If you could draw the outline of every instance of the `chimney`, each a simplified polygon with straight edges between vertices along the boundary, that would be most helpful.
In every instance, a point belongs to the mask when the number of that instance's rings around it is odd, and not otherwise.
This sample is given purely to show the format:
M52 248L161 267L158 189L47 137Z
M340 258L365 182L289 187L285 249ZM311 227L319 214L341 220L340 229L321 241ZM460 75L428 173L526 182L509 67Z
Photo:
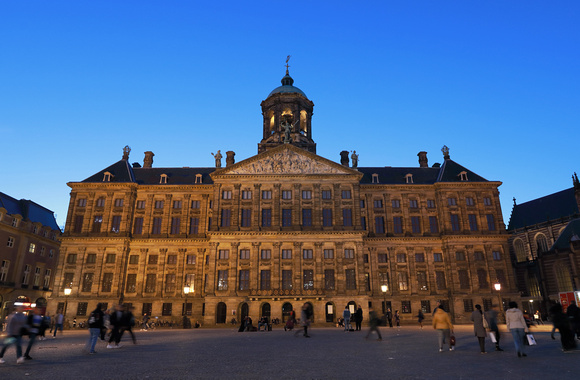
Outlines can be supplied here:
M234 164L235 164L235 158L234 160L235 152L233 151L227 151L226 154L227 155L226 160L226 167L230 166Z
M428 165L427 152L423 151L422 151L418 153L420 167L428 167Z
M153 160L154 153L150 151L148 151L144 152L145 155L143 168L152 168Z
M349 165L349 152L345 150L340 152L341 160L341 164L348 167Z

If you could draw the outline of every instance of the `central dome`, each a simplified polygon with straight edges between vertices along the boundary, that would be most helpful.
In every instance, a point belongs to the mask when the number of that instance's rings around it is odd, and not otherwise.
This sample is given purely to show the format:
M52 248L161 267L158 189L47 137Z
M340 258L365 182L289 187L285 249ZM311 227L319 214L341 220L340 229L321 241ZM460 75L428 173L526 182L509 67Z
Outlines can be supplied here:
M281 83L282 81L282 86L280 86L274 89L268 96L269 97L275 94L280 93L297 93L304 96L305 97L307 97L305 93L301 90L293 85L294 80L291 77L288 73L282 78Z

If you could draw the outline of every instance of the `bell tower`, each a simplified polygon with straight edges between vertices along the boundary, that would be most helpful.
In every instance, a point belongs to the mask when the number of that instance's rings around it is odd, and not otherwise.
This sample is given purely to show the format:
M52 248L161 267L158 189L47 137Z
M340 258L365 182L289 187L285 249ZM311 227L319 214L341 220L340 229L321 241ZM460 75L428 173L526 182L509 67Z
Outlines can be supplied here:
M293 85L294 81L289 74L288 65L289 55L286 66L286 74L281 81L282 85L273 90L261 104L263 119L263 137L261 141L258 145L258 154L267 150L286 143L299 147L313 153L316 153L316 145L312 139L311 122L314 103L308 99L303 91Z

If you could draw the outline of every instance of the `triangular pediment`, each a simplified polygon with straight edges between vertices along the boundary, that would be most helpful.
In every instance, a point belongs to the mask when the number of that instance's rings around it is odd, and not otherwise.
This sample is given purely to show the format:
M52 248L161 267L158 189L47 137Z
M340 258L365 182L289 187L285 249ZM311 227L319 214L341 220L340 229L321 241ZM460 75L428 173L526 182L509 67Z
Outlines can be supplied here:
M285 144L240 162L214 173L216 175L318 175L322 174L329 175L361 175L358 171L344 166L289 144Z

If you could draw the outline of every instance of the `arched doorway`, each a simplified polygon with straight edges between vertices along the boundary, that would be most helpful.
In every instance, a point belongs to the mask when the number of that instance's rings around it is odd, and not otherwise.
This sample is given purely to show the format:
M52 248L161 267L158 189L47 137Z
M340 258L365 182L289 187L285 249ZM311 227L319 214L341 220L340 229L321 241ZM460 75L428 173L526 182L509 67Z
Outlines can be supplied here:
M355 301L350 301L347 305L351 313L351 316L356 311L357 307L357 305Z
M261 311L261 316L263 317L267 317L269 321L270 320L271 312L271 307L269 303L264 303L262 306Z
M240 321L244 320L249 314L249 306L247 303L243 303L240 308Z
M227 307L225 303L221 302L217 304L216 311L216 324L225 323L226 321L227 311Z
M289 318L293 309L293 307L291 303L284 303L282 307L282 316L283 322L286 322Z
M327 322L334 322L336 312L334 304L331 302L327 302L325 306L326 323Z

